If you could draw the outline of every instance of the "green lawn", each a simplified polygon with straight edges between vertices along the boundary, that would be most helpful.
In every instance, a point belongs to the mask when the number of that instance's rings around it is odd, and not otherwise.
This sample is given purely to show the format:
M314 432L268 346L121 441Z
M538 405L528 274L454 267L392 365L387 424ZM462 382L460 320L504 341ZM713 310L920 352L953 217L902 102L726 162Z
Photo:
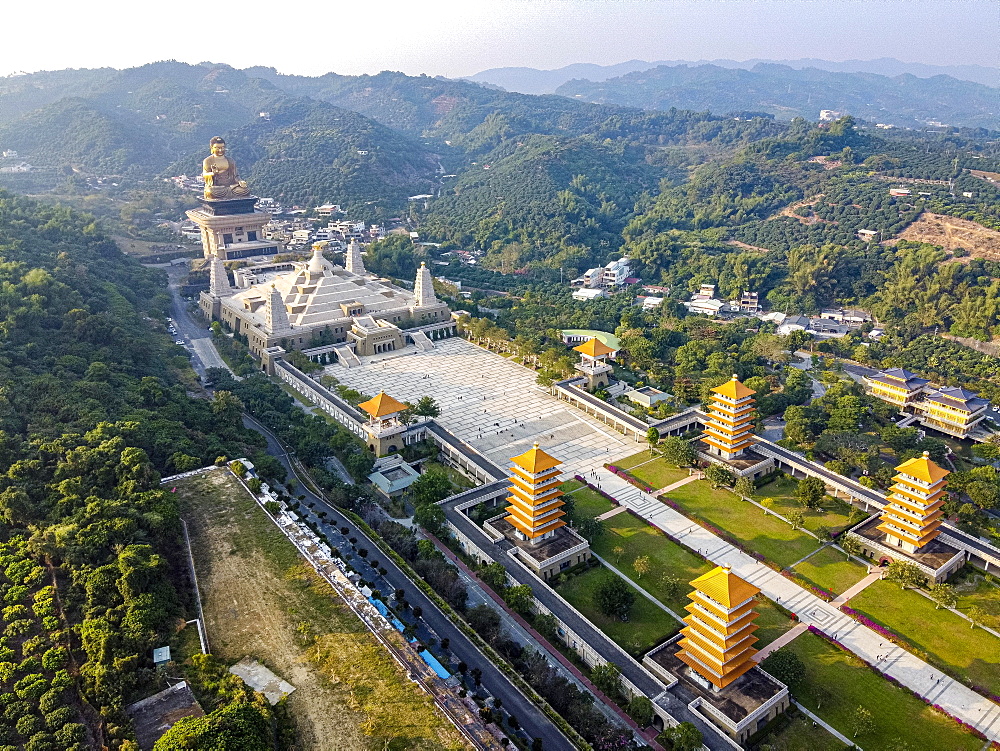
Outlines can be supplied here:
M788 719L783 722L776 723L780 726L760 740L761 747L765 744L775 751L842 751L848 748L822 727L818 725L814 725L813 721L800 712L797 708L793 707L788 710Z
M614 462L612 463L621 469L629 470L638 465L652 460L656 457L647 450L638 453Z
M576 480L570 480L561 484L560 486L564 493L571 493L586 486L584 484Z
M596 626L632 655L638 657L655 645L679 631L681 624L638 591L629 621L625 622L605 616L598 610L593 601L594 594L604 579L618 576L602 566L569 578L567 582L557 585L556 591L569 602Z
M857 741L864 749L878 750L892 747L897 738L908 744L908 748L941 751L978 751L983 745L982 741L962 730L953 721L934 710L907 690L889 682L873 672L856 658L812 633L805 632L786 646L804 662L806 677L794 690L797 700L849 738L853 736L852 715L860 705L864 707L874 716L875 731L858 736ZM762 666L767 669L767 659Z
M747 547L783 567L787 567L819 547L819 541L800 530L792 530L790 525L750 503L741 501L731 491L712 488L708 481L698 480L687 484L670 492L668 497L682 508L686 514L702 519L742 541Z
M835 594L841 594L866 576L866 568L854 560L848 561L845 554L833 548L828 546L794 567L793 571L807 579L815 585Z
M997 619L996 623L1000 625L1000 588L994 584L985 580L982 573L967 566L949 580L958 596L958 610L965 611L976 605Z
M851 512L851 505L830 496L825 496L821 508L816 510L805 510L798 501L797 494L798 480L783 474L776 479L758 489L752 496L758 502L770 497L774 502L773 510L783 515L792 509L804 511L806 529L815 532L821 524L836 532L848 526L848 517Z
M575 506L574 515L579 518L592 518L604 513L614 508L614 504L594 490L585 487L572 493L569 498Z
M604 521L606 533L592 544L592 550L679 614L688 603L689 582L710 570L711 566L686 548L672 541L651 525L627 512L623 512ZM670 598L665 597L660 585L666 577L674 577L682 583L677 596ZM641 556L649 556L651 569L639 579L632 567L633 560ZM619 546L624 548L625 553L618 554L613 550Z
M760 616L753 622L759 627L755 634L758 639L755 649L761 650L794 626L794 622L772 602L762 596L758 596L757 603L755 607Z
M926 653L931 662L954 677L965 682L969 680L995 694L1000 694L1000 671L997 667L997 657L1000 653L1000 639L979 628L971 629L969 622L944 609L936 609L932 601L912 590L901 590L898 586L885 581L877 581L849 602L849 606L903 636L918 650Z
M689 470L685 468L679 468L667 462L661 458L657 458L652 461L629 470L630 474L655 489L659 489L665 487L689 476Z

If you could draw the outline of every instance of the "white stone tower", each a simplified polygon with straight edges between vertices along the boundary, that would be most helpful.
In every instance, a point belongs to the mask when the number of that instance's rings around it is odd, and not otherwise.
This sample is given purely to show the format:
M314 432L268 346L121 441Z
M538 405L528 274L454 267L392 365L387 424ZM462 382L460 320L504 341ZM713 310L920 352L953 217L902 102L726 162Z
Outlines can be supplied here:
M273 283L265 306L265 318L267 329L273 334L277 334L290 331L291 327L286 308L281 294Z
M421 262L421 265L417 272L414 291L415 301L415 307L428 307L438 303L433 287L433 283L430 271L426 266L425 262Z
M347 271L359 275L366 275L367 271L364 265L360 245L356 239L352 239L349 244L346 253L345 267Z
M234 291L230 284L229 279L222 260L217 254L210 257L210 294L214 297L220 298L232 295Z

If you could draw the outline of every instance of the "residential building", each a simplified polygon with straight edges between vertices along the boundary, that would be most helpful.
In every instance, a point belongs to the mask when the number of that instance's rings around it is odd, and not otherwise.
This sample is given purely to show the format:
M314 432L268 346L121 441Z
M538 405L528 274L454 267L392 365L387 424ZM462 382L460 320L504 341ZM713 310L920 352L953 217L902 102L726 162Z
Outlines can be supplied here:
M897 405L903 407L916 401L929 381L918 377L912 372L899 368L892 368L864 378L866 389L872 396Z
M958 387L945 387L937 390L931 390L924 395L922 399L912 405L918 421L926 427L960 438L966 438L986 416L989 405L988 400L982 398L973 392Z
M912 195L912 191L908 189L902 188L890 188L889 193L890 197L908 197Z
M719 314L726 305L724 301L712 299L698 300L691 300L682 304L692 313L708 315L713 317Z
M949 472L930 460L929 453L925 451L921 457L911 459L896 467L897 474L887 499L888 503L881 514L881 524L876 528L886 534L885 545L900 548L909 553L915 553L936 537L939 532L938 528L942 522L946 479Z
M758 292L744 291L741 296L738 304L740 311L752 313L755 313L762 309L759 300Z
M875 236L879 234L879 232L874 230L866 229L860 229L856 231L859 238L865 241L869 241L873 240Z
M798 315L793 315L789 316L785 316L775 332L779 335L785 336L795 331L805 331L809 326L809 319L804 316Z
M756 392L742 384L734 373L730 381L712 390L712 395L707 408L708 418L702 440L708 447L708 451L728 461L740 456L751 446L756 413L753 396Z
M850 333L851 328L847 325L842 323L838 323L832 320L823 318L810 318L807 330L810 333L821 338L829 338L840 337Z
M603 287L617 287L625 284L630 275L630 263L627 257L611 261L605 265L602 280Z
M572 299L579 301L589 301L604 298L606 295L604 288L596 288L596 289L584 287L576 290L572 293Z
M855 328L872 321L872 316L865 311L858 309L847 309L839 308L837 309L825 309L821 311L820 317L842 323Z
M843 116L843 112L825 109L824 109L819 111L819 122L832 122Z
M655 296L646 296L637 298L641 303L642 309L647 312L660 306L663 302L664 298Z

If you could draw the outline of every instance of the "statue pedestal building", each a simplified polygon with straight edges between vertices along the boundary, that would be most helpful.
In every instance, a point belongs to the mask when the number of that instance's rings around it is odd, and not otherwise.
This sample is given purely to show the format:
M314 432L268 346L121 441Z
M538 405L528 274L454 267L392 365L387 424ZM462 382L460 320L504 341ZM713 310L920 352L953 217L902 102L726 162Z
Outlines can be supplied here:
M185 214L200 228L204 254L206 258L214 256L224 261L256 256L273 255L283 251L282 243L264 238L264 228L272 218L270 214L256 209L257 196L225 199L201 198L201 208L189 210Z

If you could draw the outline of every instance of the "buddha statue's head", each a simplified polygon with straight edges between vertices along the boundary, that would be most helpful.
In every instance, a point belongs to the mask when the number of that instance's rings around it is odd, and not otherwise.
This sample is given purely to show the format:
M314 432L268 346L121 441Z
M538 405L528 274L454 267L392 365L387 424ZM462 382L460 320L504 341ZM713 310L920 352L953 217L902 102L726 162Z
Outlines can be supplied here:
M226 149L225 142L222 137L217 136L212 138L210 142L210 147L211 153L215 156L224 156Z

